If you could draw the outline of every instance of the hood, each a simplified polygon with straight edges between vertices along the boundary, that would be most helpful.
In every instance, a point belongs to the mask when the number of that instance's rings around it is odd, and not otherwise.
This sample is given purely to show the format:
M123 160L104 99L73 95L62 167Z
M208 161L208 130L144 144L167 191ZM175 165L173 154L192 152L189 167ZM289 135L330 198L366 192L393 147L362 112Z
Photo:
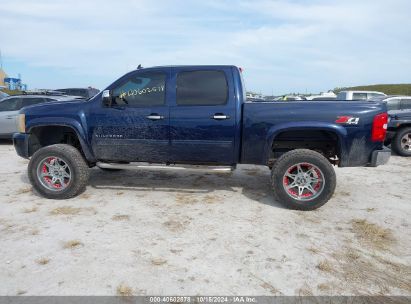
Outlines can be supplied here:
M25 107L19 111L24 114L44 114L56 112L74 112L86 105L89 102L82 100L74 99L72 100L56 101L38 104Z

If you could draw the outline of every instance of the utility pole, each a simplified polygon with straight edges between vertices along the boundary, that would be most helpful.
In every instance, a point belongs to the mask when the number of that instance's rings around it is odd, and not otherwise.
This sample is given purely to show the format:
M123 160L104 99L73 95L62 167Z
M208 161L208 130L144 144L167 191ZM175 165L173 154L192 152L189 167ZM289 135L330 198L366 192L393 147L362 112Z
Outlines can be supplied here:
M0 69L4 69L3 68L2 56L1 49L0 50Z

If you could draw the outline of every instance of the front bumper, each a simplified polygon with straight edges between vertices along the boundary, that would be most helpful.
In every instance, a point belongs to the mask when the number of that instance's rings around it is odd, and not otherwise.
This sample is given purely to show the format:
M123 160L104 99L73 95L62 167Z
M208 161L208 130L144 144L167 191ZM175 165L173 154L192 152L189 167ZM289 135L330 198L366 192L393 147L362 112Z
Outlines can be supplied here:
M13 138L13 143L16 151L18 155L24 158L29 158L29 148L28 150L29 144L28 145L29 138L29 134L23 133L14 133Z
M385 147L381 150L377 150L373 151L372 155L371 160L370 166L373 167L377 167L377 166L386 164L388 162L391 155L391 151L389 148Z

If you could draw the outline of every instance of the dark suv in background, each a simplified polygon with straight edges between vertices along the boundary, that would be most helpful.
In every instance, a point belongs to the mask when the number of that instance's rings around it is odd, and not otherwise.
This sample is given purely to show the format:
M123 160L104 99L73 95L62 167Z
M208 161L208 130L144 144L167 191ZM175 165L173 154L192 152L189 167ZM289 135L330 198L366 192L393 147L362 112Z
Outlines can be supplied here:
M411 156L411 96L387 96L376 99L386 103L388 111L389 117L386 140L385 144L387 145L391 144L392 149L398 154L402 156Z
M89 88L71 88L57 89L56 91L62 92L62 93L66 95L82 97L83 98L88 99L93 97L100 92L99 90L91 87L87 87Z

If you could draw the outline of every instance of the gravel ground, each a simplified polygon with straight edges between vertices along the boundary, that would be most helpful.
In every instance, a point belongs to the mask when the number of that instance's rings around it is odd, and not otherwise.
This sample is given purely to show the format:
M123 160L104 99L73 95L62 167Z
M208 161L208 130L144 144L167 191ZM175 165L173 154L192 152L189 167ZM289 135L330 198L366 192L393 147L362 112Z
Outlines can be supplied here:
M241 166L232 174L212 174L203 172L139 171L104 172L96 168L92 169L89 187L79 197L65 201L47 200L32 191L26 174L27 160L17 157L11 144L6 142L0 145L0 283L0 295L108 295L123 294L146 295L355 295L411 295L411 201L409 193L411 189L411 158L392 157L388 165L377 168L337 168L337 187L334 197L322 208L311 212L291 211L274 201L270 189L269 169L255 166Z

